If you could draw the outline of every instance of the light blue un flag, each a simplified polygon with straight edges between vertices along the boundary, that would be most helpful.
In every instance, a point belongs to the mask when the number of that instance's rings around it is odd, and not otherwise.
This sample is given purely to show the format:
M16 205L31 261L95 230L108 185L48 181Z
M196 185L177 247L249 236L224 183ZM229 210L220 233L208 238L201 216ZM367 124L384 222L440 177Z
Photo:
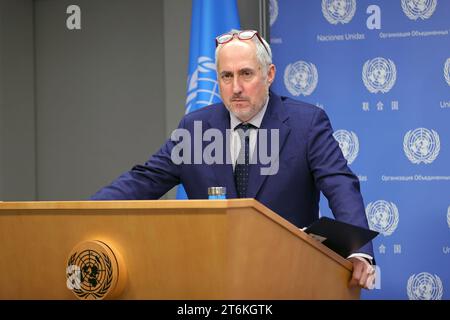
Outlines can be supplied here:
M192 7L189 70L187 86L186 113L190 112L214 103L221 102L220 98L215 66L215 37L232 29L239 29L240 27L238 10L236 0L192 0ZM184 189L181 184L177 191L177 199L188 199Z

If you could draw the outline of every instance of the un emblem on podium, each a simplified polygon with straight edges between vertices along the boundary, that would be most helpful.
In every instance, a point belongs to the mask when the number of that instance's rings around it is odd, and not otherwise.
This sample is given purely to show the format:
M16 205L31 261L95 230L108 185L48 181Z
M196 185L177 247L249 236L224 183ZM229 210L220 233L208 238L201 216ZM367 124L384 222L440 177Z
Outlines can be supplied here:
M429 164L433 162L437 157L440 151L440 139L438 134L436 131L423 128L418 128L414 130L410 130L405 134L403 143L404 151L406 156L411 162L415 164L419 164L422 162L425 164Z
M436 275L433 276L431 273L423 272L416 275L414 274L409 277L407 284L407 293L410 300L441 300L443 293L443 287L441 279Z
M337 23L345 24L351 21L355 13L356 9L356 0L322 0L322 12L326 20L331 24L339 24Z
M403 11L408 18L412 20L416 20L419 18L423 20L431 17L435 10L437 4L437 0L401 0L401 4Z
M119 296L125 286L126 278L126 272L124 264L117 250L113 250L111 246L101 241L96 240L92 241L86 241L79 244L71 251L67 262L66 275L66 287L73 292L78 299L87 300L97 300L113 298Z

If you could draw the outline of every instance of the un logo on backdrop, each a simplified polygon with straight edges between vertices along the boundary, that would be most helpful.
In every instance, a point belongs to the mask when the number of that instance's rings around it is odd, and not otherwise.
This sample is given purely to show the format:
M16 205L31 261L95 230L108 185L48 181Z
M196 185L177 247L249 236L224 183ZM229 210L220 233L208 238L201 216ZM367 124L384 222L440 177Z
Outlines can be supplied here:
M432 163L437 157L439 153L440 149L440 141L438 133L436 131L423 128L418 128L414 130L409 130L405 135L403 145L405 154L410 161L415 164L419 164L422 162L426 164Z
M284 82L287 89L293 96L297 96L301 95L307 96L311 94L315 89L317 85L318 81L318 74L316 66L312 63L310 63L303 61L299 61L288 65L285 70L284 75Z
M407 284L407 293L410 300L441 300L443 293L443 287L441 279L436 275L433 276L431 273L423 272L416 275L414 274L409 277Z
M366 214L368 221L370 229L377 231L381 233L385 236L389 236L394 232L398 225L399 221L399 213L397 207L393 202L389 202L384 200L377 200L377 201L369 203L366 208Z
M395 83L397 74L396 67L392 60L383 58L382 57L378 57L373 59L366 61L363 67L362 74L362 79L365 85L369 92L374 93L380 92L385 93L391 90Z
M431 17L435 10L437 4L437 0L401 0L401 4L403 11L408 18L412 20L416 20L419 18L423 20Z
M198 64L195 70L190 76L188 80L188 88L186 102L186 114L192 111L211 104L221 99L220 97L218 83L216 80L216 68L213 59L206 56L202 56L198 58Z
M450 58L448 58L445 63L444 68L444 75L445 79L449 86L450 86Z
M449 205L447 215L447 220L448 226L450 229L450 207Z
M356 0L322 0L322 12L325 18L329 23L334 24L342 23L343 24L350 22L354 15L356 10Z
M356 158L358 154L359 150L359 141L357 136L354 132L341 129L334 132L333 136L338 143L341 150L343 154L345 159L347 160L348 164L351 164Z
M269 5L270 24L271 27L275 22L278 16L278 4L277 0L270 0Z

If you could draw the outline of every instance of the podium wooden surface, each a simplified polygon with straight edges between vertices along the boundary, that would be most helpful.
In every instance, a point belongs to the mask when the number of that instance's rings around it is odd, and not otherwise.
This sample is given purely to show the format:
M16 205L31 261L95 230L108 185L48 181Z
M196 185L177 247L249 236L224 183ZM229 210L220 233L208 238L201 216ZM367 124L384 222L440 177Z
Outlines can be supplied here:
M272 211L253 199L236 199L232 200L189 200L48 202L0 202L0 299L76 299L75 295L66 287L66 268L68 255L72 248L82 241L91 240L101 240L111 244L121 253L127 269L127 283L119 299L359 299L359 288L347 288L352 266L349 262L316 241Z

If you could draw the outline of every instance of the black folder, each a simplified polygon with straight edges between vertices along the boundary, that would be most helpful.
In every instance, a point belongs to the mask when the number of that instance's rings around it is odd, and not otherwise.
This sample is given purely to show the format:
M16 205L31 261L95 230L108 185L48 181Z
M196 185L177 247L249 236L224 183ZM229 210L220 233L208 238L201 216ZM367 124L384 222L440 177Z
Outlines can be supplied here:
M349 224L326 217L322 217L303 230L308 234L320 242L346 259L350 254L355 252L379 234L378 232Z

